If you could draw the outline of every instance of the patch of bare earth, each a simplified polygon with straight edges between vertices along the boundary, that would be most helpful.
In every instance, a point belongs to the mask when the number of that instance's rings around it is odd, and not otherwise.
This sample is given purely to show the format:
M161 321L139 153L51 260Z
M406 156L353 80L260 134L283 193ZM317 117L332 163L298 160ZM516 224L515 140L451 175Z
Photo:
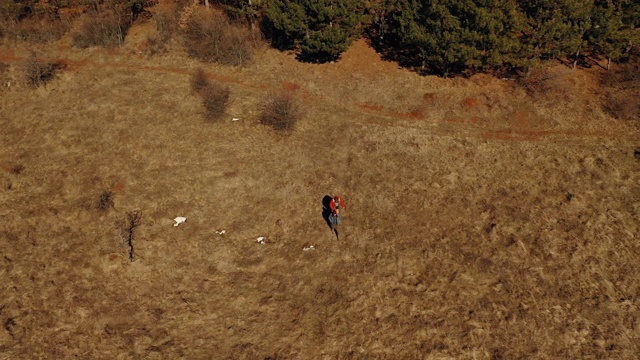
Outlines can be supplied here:
M177 52L141 59L135 52L49 47L43 58L62 59L70 66L42 88L12 87L0 95L0 217L0 358L129 358L330 359L339 358L514 359L635 358L640 351L639 266L640 161L632 156L638 133L593 106L585 72L559 69L552 86L570 86L571 97L535 97L512 81L477 75L469 80L420 77L383 60L360 40L336 64L314 65L297 63L291 55L265 49L247 69L201 64ZM305 114L289 137L258 124L260 106L271 94L284 89L304 102ZM218 124L204 122L201 102L190 86L190 77L197 67L231 87L229 118ZM335 240L321 214L324 195L342 194L347 204L340 242ZM4 44L0 51L13 70L29 52L17 45ZM128 215L141 212L140 225L132 229ZM106 191L114 205L100 210ZM174 228L174 217L185 216L188 221ZM302 250L312 242L316 250Z

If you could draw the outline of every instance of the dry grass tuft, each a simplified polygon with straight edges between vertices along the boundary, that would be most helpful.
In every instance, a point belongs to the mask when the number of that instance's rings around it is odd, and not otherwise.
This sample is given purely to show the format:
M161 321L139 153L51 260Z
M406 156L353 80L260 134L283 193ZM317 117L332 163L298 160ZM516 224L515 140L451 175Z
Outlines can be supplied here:
M231 23L226 17L211 12L197 15L191 18L183 34L185 42L189 55L197 59L208 62L237 66L243 66L248 64L252 60L254 51L259 44L259 38L256 31L252 32L244 27Z
M25 166L21 164L16 164L11 168L11 172L16 175L20 175L25 169Z
M100 14L96 13L85 17L78 30L73 35L73 44L78 47L85 48L92 46L98 46L106 48L113 48L121 46L123 44L129 24L120 14L112 11L107 11Z
M23 64L24 79L28 86L37 87L43 85L54 78L56 71L60 70L63 66L57 62L46 62L38 59L35 53L33 53L28 57L26 58Z
M289 93L282 93L277 95L273 95L263 106L260 116L260 123L270 126L277 131L288 132L292 131L302 115L302 110L298 101Z

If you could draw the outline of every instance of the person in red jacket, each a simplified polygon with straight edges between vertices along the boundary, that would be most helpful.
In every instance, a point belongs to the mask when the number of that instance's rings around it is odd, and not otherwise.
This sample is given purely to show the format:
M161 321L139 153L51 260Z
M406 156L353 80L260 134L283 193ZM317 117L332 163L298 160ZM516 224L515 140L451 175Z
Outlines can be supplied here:
M339 210L342 208L345 208L345 204L343 200L338 196L334 196L329 204L330 207L334 215L339 214Z
M335 232L337 238L339 239L338 226L341 222L342 218L341 210L346 208L345 204L342 198L338 196L334 196L331 200L329 204L332 213L329 218L331 225L332 231Z

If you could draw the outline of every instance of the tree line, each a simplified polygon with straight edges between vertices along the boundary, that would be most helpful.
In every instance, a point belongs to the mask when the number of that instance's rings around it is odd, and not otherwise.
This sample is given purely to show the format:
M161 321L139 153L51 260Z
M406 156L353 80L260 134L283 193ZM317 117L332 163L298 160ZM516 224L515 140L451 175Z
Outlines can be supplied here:
M369 38L376 49L389 59L397 61L402 65L441 75L487 72L507 72L528 68L534 61L559 59L574 61L574 66L587 56L607 59L608 63L621 60L636 52L640 41L640 1L636 0L200 0L201 3L214 4L223 7L230 16L253 27L259 26L275 48L297 51L300 60L312 62L326 62L338 60L355 39L364 35ZM0 0L0 15L10 13L18 17L70 6L89 5L98 9L107 5L134 11L135 7L152 6L158 0ZM174 0L178 3L191 4L193 0Z
M300 58L305 61L324 62L337 60L355 38L367 35L379 51L389 58L400 61L404 65L421 68L428 72L441 74L466 73L489 71L509 71L528 67L533 61L563 58L577 62L584 56L604 57L610 62L626 58L639 43L640 1L633 0L371 0L228 0L219 2L234 14L245 14L249 23L257 21L277 48L297 50Z

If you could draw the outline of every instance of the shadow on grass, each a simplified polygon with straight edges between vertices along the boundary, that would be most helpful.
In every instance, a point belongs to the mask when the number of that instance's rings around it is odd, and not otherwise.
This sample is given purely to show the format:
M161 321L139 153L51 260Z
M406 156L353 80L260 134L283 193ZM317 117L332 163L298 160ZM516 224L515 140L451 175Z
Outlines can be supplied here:
M325 195L322 200L323 209L322 210L322 216L325 221L330 229L332 229L330 217L332 213L331 209L330 208L330 203L332 199L332 197L328 195Z

